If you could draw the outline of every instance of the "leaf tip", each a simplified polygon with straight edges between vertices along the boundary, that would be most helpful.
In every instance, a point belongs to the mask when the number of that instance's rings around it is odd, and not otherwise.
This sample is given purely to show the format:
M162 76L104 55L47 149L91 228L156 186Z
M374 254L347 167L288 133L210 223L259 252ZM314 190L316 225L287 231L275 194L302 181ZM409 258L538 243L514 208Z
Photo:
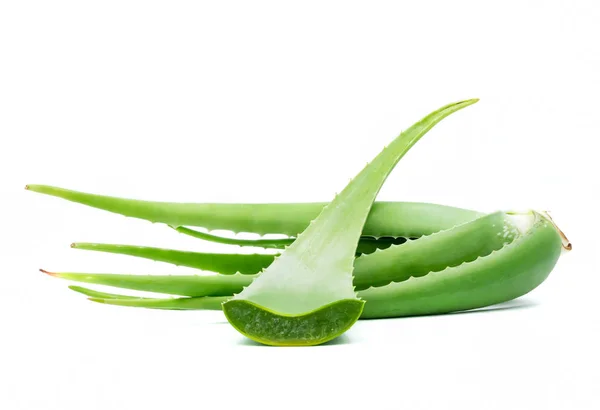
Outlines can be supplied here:
M39 269L39 271L53 277L58 277L59 275L58 273L52 272L47 271L43 269Z
M31 191L34 192L42 192L44 187L46 186L42 185L32 184L29 184L25 185L25 190Z
M477 103L481 99L477 98L473 98L471 99L467 99L459 102L456 104L462 106L460 107L464 107Z

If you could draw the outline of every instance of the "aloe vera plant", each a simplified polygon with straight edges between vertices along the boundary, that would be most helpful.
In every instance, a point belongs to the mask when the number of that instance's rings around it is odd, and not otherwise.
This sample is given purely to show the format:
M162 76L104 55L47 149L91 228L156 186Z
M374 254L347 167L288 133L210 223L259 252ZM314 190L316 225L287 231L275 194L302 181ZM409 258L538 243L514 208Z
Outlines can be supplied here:
M547 214L532 211L522 213L500 212L484 215L478 212L432 204L393 202L373 202L381 186L398 161L428 130L448 115L477 101L469 100L446 106L428 116L404 132L379 154L331 203L277 204L188 204L142 201L95 195L43 185L28 185L30 190L124 215L167 224L179 232L197 238L228 245L251 246L283 250L283 254L217 254L112 244L74 243L73 248L129 255L217 272L213 275L191 276L154 275L150 276L82 273L46 273L64 279L179 296L165 299L112 294L75 286L69 288L90 297L92 301L114 305L179 310L208 310L223 309L228 319L237 330L256 341L273 345L311 345L325 342L343 333L360 317L366 319L444 313L481 307L513 299L527 293L542 283L556 264L562 249L569 250L571 245ZM276 232L288 236L281 239L237 239L194 230L190 226L263 234Z

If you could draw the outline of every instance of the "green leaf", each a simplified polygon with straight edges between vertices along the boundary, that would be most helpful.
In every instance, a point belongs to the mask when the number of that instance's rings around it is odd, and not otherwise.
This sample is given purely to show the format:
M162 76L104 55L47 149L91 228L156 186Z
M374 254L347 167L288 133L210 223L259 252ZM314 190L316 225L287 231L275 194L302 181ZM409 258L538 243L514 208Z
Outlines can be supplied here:
M387 177L404 154L429 130L446 116L478 101L468 100L445 106L426 117L401 134L354 178L280 256L254 280L252 284L222 305L228 321L241 333L258 342L271 345L312 345L324 343L342 334L354 324L361 314L364 303L356 295L352 281L352 271L355 252L363 227L376 196Z
M201 227L211 230L217 229L262 234L274 233L294 237L308 226L310 222L318 216L326 204L322 203L287 203L237 204L221 203L179 203L135 200L80 192L52 186L32 184L26 186L26 190L52 196L130 217L166 224L172 227L192 226ZM468 221L480 216L479 212L447 206L423 203L399 202L375 202L363 229L363 237L414 237L428 234L449 228L459 223ZM211 241L212 234L203 238Z

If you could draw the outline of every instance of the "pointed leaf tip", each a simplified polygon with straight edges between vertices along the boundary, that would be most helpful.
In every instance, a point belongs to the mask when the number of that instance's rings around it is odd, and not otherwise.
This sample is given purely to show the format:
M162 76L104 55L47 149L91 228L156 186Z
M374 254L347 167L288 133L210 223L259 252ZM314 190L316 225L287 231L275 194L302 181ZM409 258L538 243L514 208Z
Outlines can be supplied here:
M58 273L50 272L43 269L39 269L39 271L53 277L58 277Z
M33 192L39 192L40 188L44 188L45 187L44 185L34 184L27 184L25 187L26 190L29 190Z
M473 99L469 99L461 101L455 104L460 105L466 105L466 106L474 104L478 102L479 100L479 98L471 98Z

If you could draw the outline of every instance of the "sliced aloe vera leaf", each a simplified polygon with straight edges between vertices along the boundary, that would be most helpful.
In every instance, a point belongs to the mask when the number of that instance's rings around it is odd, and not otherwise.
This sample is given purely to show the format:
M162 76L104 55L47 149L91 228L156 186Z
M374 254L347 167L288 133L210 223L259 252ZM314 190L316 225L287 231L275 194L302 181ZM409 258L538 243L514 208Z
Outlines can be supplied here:
M87 243L74 243L70 246L75 249L98 251L110 253L134 256L173 264L177 265L226 274L233 274L237 273L248 274L253 274L259 272L264 268L270 265L276 255L260 254L235 254L213 253L205 253L149 247L127 245L111 244Z
M364 301L357 298L352 281L354 255L363 227L376 196L387 177L401 158L420 138L436 124L450 114L478 101L469 100L448 105L430 114L401 134L366 166L275 261L256 278L253 283L231 299L223 303L223 309L227 319L239 332L258 342L271 345L315 345L331 340L347 331L358 319L364 307Z
M263 234L282 234L293 237L304 230L319 214L324 209L325 203L234 204L214 203L178 203L135 200L85 193L52 186L32 184L25 187L29 190L123 215L169 225L173 227L188 226L203 227L210 230L216 229ZM399 237L416 237L436 232L473 219L481 214L475 211L435 204L404 202L375 202L363 229L363 236L378 237L384 236Z

